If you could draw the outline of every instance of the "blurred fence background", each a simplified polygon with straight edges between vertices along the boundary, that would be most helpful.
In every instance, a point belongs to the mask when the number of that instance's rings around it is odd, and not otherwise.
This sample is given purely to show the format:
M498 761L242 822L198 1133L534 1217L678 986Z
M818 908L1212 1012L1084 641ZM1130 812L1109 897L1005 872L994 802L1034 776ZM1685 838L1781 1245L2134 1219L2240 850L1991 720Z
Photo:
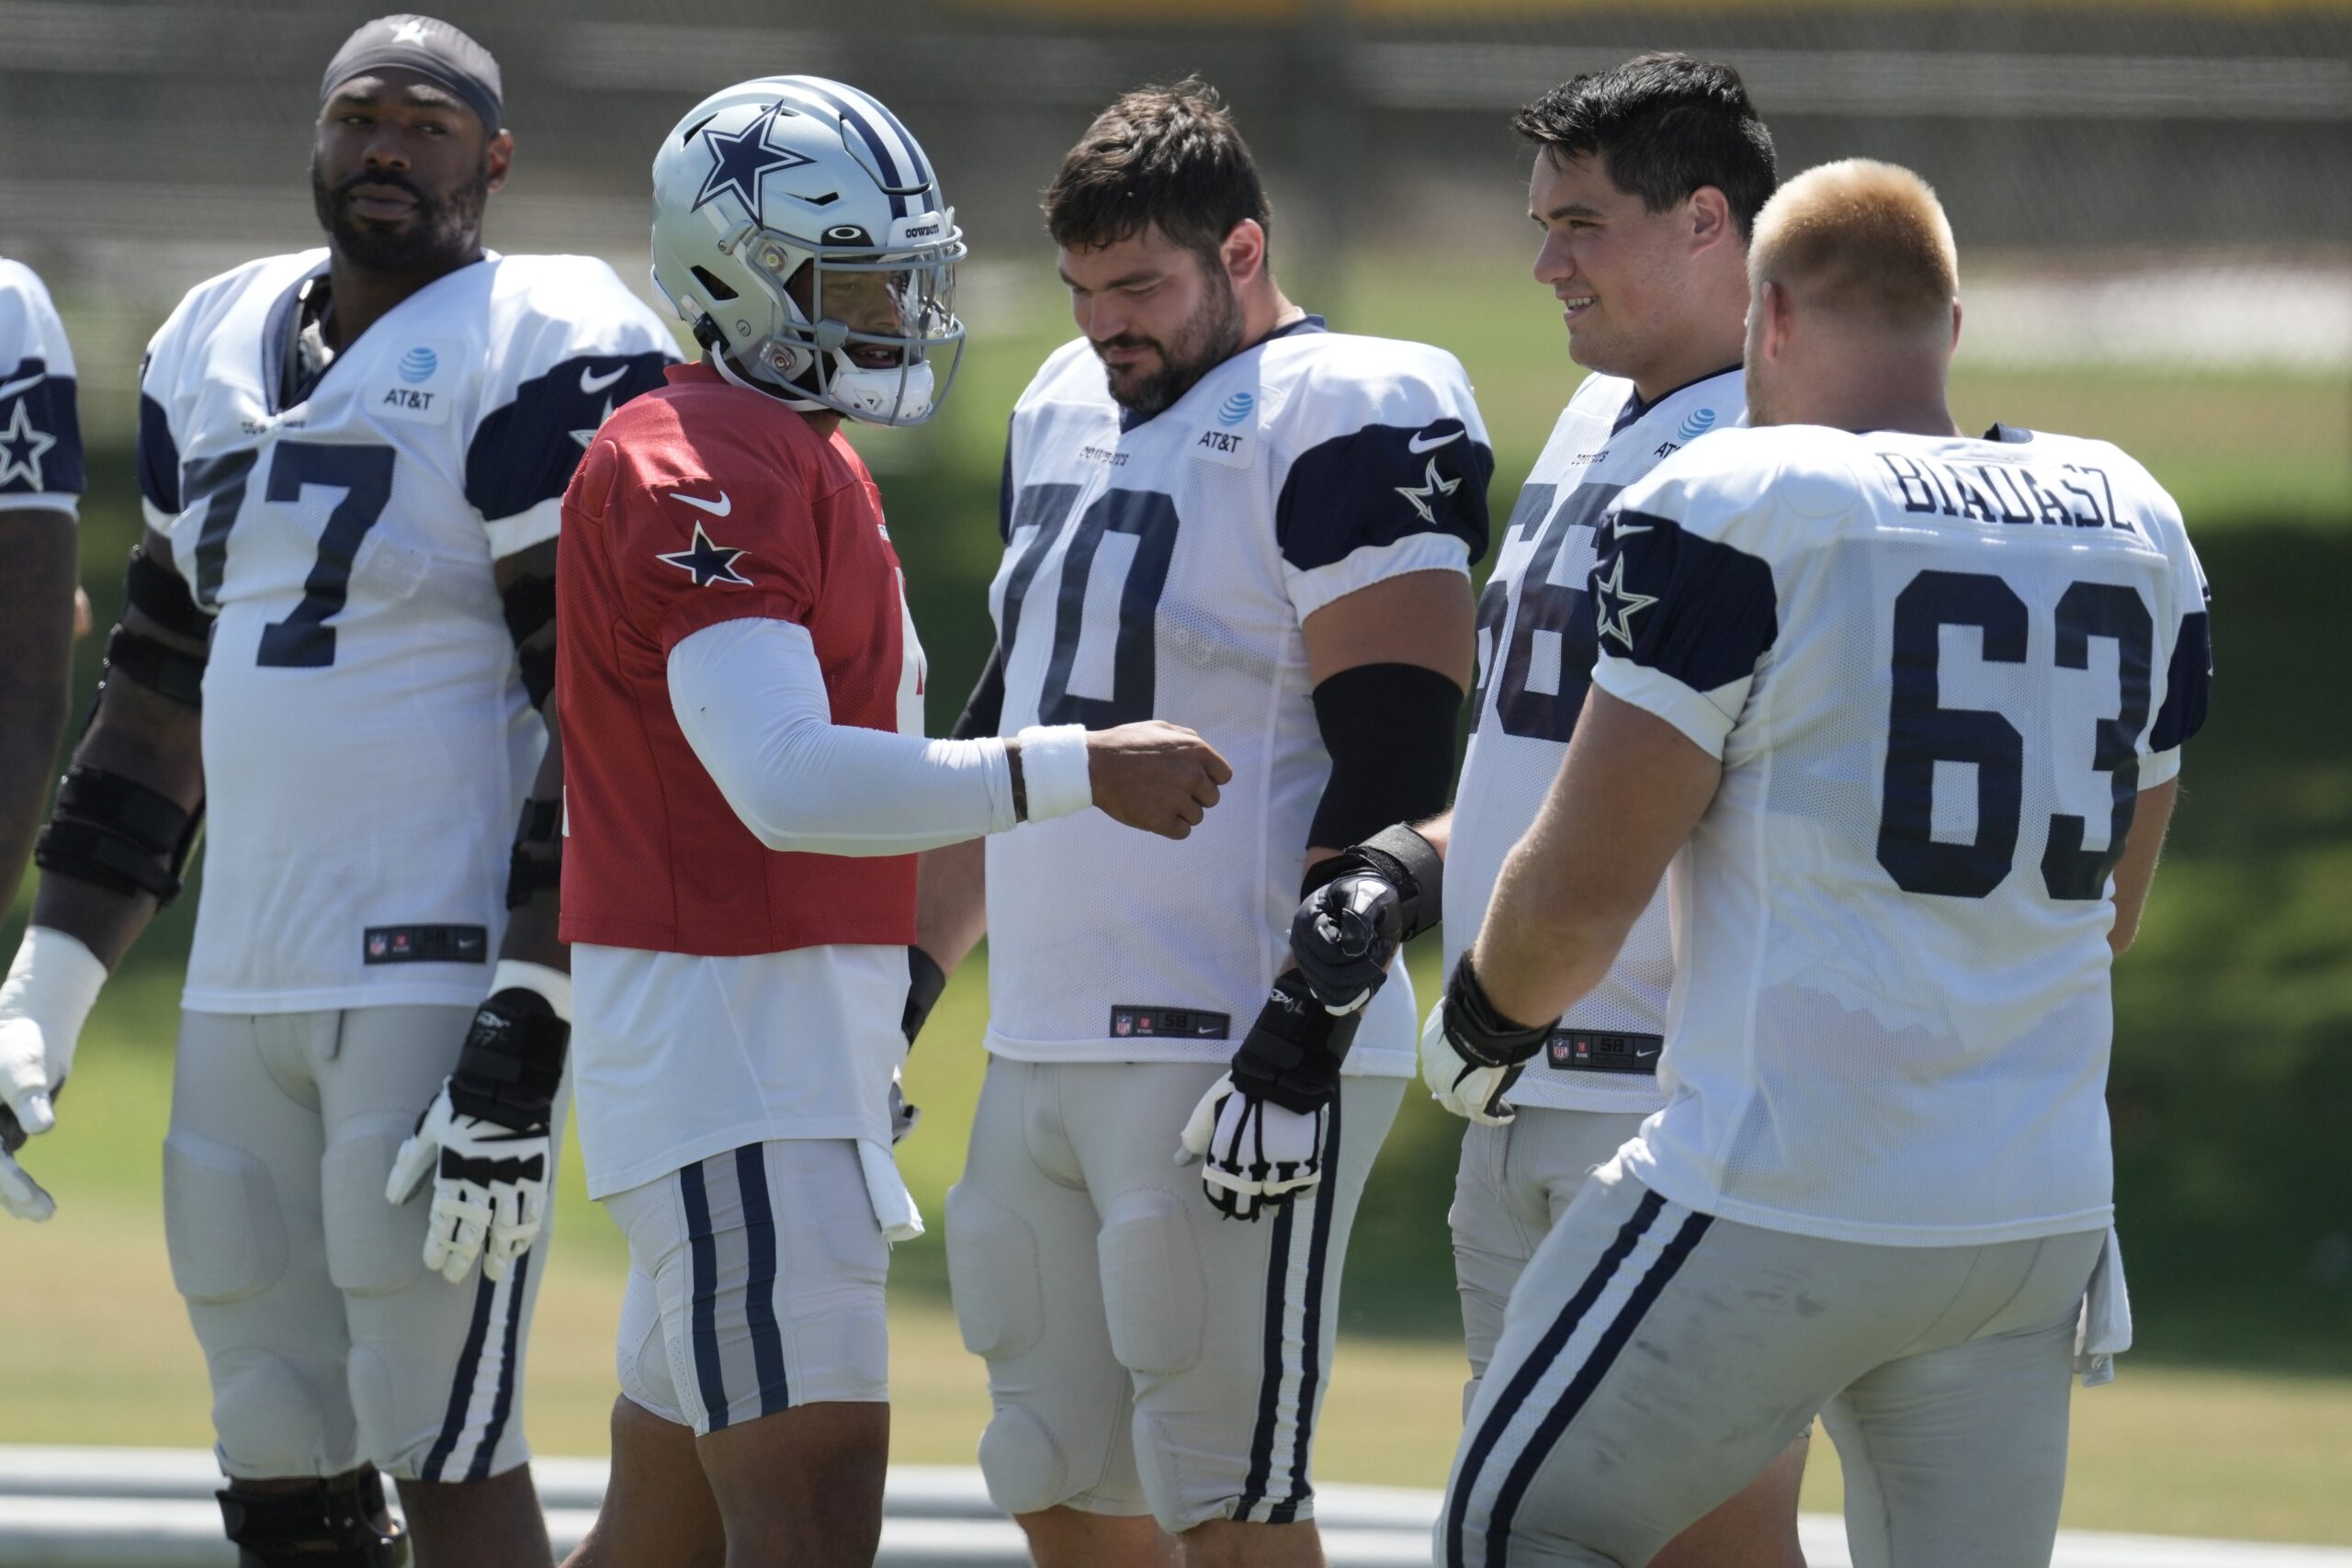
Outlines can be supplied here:
M2143 943L2120 968L2113 1089L2122 1214L2146 1360L2317 1374L2336 1401L2297 1451L2312 1505L2252 1533L2352 1534L2352 749L2343 719L2352 665L2340 600L2352 568L2352 12L2341 0L2052 0L2045 4L1492 0L458 0L440 10L499 54L519 153L489 221L499 249L598 254L645 291L645 175L656 140L704 92L747 75L797 70L845 77L881 95L926 143L974 244L959 300L975 341L954 400L933 427L857 437L880 476L934 667L931 717L944 727L985 653L999 444L1012 398L1068 325L1035 198L1095 108L1125 86L1198 72L1225 91L1270 176L1277 265L1292 295L1341 328L1432 340L1466 362L1497 438L1498 516L1577 380L1547 296L1527 278L1526 157L1506 128L1510 109L1560 79L1650 48L1679 48L1737 64L1775 131L1784 173L1857 152L1909 164L1939 187L1960 237L1967 320L1954 397L1958 414L2111 437L2144 458L2182 500L2215 587L2221 681ZM315 243L305 168L320 70L369 4L102 4L0 0L0 249L45 275L73 334L92 451L83 569L105 626L137 521L129 448L141 346L186 288L243 259ZM0 1293L0 1334L90 1323L98 1340L0 1390L0 1439L201 1440L201 1381L160 1262L153 1177L187 899L141 944L99 1011L50 1161L65 1211L41 1235L0 1232L0 1272L96 1270L89 1290ZM1458 1125L1417 1104L1400 1121L1351 1260L1347 1320L1381 1340L1434 1453L1451 1446L1453 1290L1443 1225ZM907 1159L930 1203L955 1172L977 1070L978 976L963 975L910 1072L933 1113ZM2186 1399L2154 1423L2120 1516L2077 1520L2229 1531L2252 1505L2180 1515L2214 1461L2215 1405ZM582 1326L550 1289L532 1397L556 1411L547 1345L579 1327L582 1447L596 1443L617 1252L575 1190L565 1235L610 1286ZM1382 1468L1400 1429L1385 1416L1326 1437L1365 1479L1436 1481ZM945 1272L936 1239L900 1251L895 1282L931 1312ZM967 1422L977 1376L940 1329L939 1375L964 1390L942 1430ZM908 1379L929 1376L919 1334L900 1355ZM976 1428L917 1457L960 1458ZM2175 1479L2151 1454L2199 1453ZM115 1240L144 1274L95 1257Z

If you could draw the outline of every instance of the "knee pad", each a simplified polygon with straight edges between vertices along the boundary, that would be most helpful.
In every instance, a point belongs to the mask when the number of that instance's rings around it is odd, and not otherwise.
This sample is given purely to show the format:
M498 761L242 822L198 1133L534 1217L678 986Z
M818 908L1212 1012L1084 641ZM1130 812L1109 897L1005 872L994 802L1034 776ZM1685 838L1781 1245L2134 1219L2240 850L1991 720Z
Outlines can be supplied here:
M252 1349L213 1355L208 1363L213 1394L211 1416L220 1454L233 1476L298 1476L329 1466L359 1462L360 1453L351 1413L339 1390L341 1368L304 1367L282 1357Z
M1066 1502L1073 1494L1067 1460L1045 1423L1035 1413L1017 1405L999 1407L978 1441L978 1458L990 1500L1004 1513L1014 1516L1040 1512Z
M239 1568L401 1568L411 1560L405 1533L396 1522L386 1531L373 1522L385 1505L381 1477L370 1467L320 1480L299 1491L250 1491L234 1484L215 1494L222 1508L226 1538L239 1548Z
M1148 1190L1124 1194L1107 1209L1098 1247L1111 1344L1118 1362L1134 1373L1163 1376L1191 1370L1202 1357L1206 1329L1207 1302L1205 1271L1184 1198L1162 1190Z
M428 1205L417 1202L396 1207L384 1201L384 1190L392 1158L405 1130L379 1133L348 1133L327 1147L322 1162L322 1194L329 1277L338 1289L352 1295L391 1295L411 1288L422 1275L422 1248Z
M1039 1250L1034 1232L1022 1217L966 1182L958 1182L946 1197L947 1246L952 1299L964 1345L970 1353L989 1359L1015 1356L1032 1348L1042 1335L1044 1312Z
M246 1299L268 1288L281 1277L288 1262L286 1232L274 1184L266 1168L249 1154L180 1130L169 1135L164 1148L164 1209L168 1257L176 1288L189 1302L218 1304Z

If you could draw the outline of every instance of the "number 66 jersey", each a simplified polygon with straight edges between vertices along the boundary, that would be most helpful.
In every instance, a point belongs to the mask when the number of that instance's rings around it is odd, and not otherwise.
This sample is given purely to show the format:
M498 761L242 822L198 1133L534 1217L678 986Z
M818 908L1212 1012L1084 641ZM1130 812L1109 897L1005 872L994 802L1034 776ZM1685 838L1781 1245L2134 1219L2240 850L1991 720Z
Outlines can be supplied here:
M2006 431L1984 440L1787 426L1715 433L1628 488L1603 525L1593 581L1600 689L1668 722L1723 764L1721 785L1673 869L1675 988L1659 1078L1672 1098L1622 1154L1631 1173L1667 1200L1762 1228L1879 1246L1987 1245L2105 1228L2113 1208L2105 1083L2110 1043L2111 878L2143 792L2170 781L2205 712L2210 667L2204 581L2173 502L2139 464L2106 442Z
M327 295L326 251L252 262L193 289L153 340L141 379L140 469L149 526L164 535L198 605L216 615L202 691L209 850L184 1004L198 1011L253 1013L481 1000L502 932L507 847L545 733L524 695L492 571L495 561L557 535L561 493L601 419L659 379L675 353L671 334L604 264L587 257L485 257L419 288L329 359L315 325Z

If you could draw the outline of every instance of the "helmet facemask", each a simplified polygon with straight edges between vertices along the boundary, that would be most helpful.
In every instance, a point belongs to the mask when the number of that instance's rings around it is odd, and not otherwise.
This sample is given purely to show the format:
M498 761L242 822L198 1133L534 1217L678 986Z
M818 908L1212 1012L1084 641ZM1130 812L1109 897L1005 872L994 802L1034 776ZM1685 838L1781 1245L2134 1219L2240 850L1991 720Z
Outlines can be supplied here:
M954 311L955 266L967 251L950 214L922 214L914 223L935 231L922 243L881 249L861 229L834 230L814 243L746 223L719 243L777 303L779 328L744 355L742 368L776 387L796 403L826 408L865 423L908 426L927 421L944 399L959 367L967 333ZM936 368L942 353L947 360L944 378Z

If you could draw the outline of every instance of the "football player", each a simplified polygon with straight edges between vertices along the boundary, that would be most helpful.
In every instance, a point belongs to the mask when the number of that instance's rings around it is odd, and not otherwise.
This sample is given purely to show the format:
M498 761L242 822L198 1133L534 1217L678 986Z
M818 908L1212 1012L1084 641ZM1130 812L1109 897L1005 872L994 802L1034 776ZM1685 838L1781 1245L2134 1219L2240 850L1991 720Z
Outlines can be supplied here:
M1491 453L1467 380L1453 356L1424 344L1334 333L1283 296L1270 265L1268 207L1249 150L1213 92L1195 81L1127 94L1101 115L1068 156L1045 201L1080 336L1046 360L1012 414L1003 482L1004 558L991 592L998 649L955 733L1014 736L1032 724L1170 720L1193 727L1236 762L1220 810L1184 844L1117 840L1100 819L1072 818L928 861L923 948L951 969L985 926L990 941L989 1066L965 1172L948 1198L950 1281L967 1345L988 1360L994 1415L978 1450L990 1496L1019 1519L1045 1568L1318 1562L1309 1455L1336 1334L1338 1289L1355 1205L1413 1066L1413 998L1403 982L1346 1019L1315 1006L1290 963L1289 916L1315 866L1387 823L1425 818L1445 801L1455 719L1471 665L1469 562L1484 550ZM1416 918L1435 919L1435 885Z
M1410 849L1416 834L1445 854L1448 964L1476 937L1506 852L1530 825L1569 746L1596 659L1596 616L1587 590L1599 522L1618 493L1679 448L1740 423L1747 232L1776 180L1773 142L1735 69L1676 55L1646 55L1567 82L1520 111L1513 128L1534 147L1528 212L1542 232L1533 276L1562 306L1571 358L1592 371L1576 391L1522 488L1478 608L1481 682L1474 699L1474 729L1452 814L1415 829L1399 825L1331 866L1340 873L1301 904L1292 933L1303 969L1328 1007L1354 1008L1378 987L1398 943L1425 922L1400 919L1410 889L1402 862L1381 860L1384 840ZM1474 1400L1503 1325L1506 1302L1532 1252L1586 1181L1665 1100L1656 1076L1673 974L1664 889L1652 897L1603 982L1566 1014L1559 1032L1503 1096L1467 1101L1453 1088L1460 1067L1433 1039L1423 1063L1442 1103L1468 1117L1451 1217ZM1659 1568L1802 1562L1795 1512L1805 1448L1802 1431L1764 1475L1657 1555Z
M697 105L663 141L654 164L653 278L707 352L605 426L567 493L560 604L561 709L571 761L562 934L577 945L578 1100L589 1188L628 1235L632 1268L620 1327L612 1486L573 1566L784 1563L835 1568L871 1563L878 1540L888 1441L884 1287L889 1243L922 1232L892 1160L894 1072L937 990L913 986L917 850L1081 812L1182 839L1214 802L1230 770L1198 737L1170 724L1031 726L1011 739L922 739L924 665L876 486L839 425L921 423L946 395L963 344L951 288L964 243L922 148L884 105L854 86L785 75L739 84Z
M1466 1071L1453 1093L1480 1104L1555 1037L1555 1020L1600 983L1672 862L1677 998L1660 1074L1672 1098L1586 1186L1528 1264L1468 1420L1439 1532L1442 1563L1639 1563L1770 1461L1792 1425L1823 1410L1845 1469L1849 1541L1863 1567L2047 1562L2058 1521L2076 1337L2090 1354L2117 1348L2111 1161L2103 1092L2111 1032L2109 964L2134 933L2210 679L2204 582L2173 502L2137 462L2108 443L1996 427L1983 440L1957 434L1945 390L1960 320L1952 237L1934 195L1907 170L1853 160L1793 178L1756 220L1745 367L1751 429L1709 435L1625 490L1604 523L1591 587L1602 651L1569 757L1529 833L1510 853L1475 947L1453 969L1438 1025Z
M202 814L212 840L184 998L164 1177L169 1254L210 1372L226 1530L247 1565L400 1562L409 1549L384 1515L380 1474L395 1476L420 1561L433 1568L548 1562L517 1404L537 1269L531 1266L560 1120L569 984L553 927L559 760L537 716L552 684L555 542L561 491L598 423L675 357L669 332L597 261L485 253L482 211L513 158L493 58L446 22L396 15L360 27L324 73L311 176L325 248L256 261L195 288L155 335L142 370L139 462L150 528L133 556L101 697L35 854L44 873L19 968L7 1053L62 1077L99 984L180 878ZM6 1074L27 1129L48 1125L51 1108L17 1063Z
M64 718L76 606L76 515L84 477L74 364L61 323L40 279L22 264L0 258L0 556L10 563L0 578L0 897L13 900L29 855ZM48 1194L12 1158L27 1136L11 1109L0 1104L0 1205L20 1217L45 1218L53 1206ZM17 1048L0 1043L0 1070L10 1077L0 1091L11 1105L18 1098L54 1096L62 1070L52 1074L42 1045L28 1041ZM0 1039L20 1032L25 962L21 959L0 987Z

